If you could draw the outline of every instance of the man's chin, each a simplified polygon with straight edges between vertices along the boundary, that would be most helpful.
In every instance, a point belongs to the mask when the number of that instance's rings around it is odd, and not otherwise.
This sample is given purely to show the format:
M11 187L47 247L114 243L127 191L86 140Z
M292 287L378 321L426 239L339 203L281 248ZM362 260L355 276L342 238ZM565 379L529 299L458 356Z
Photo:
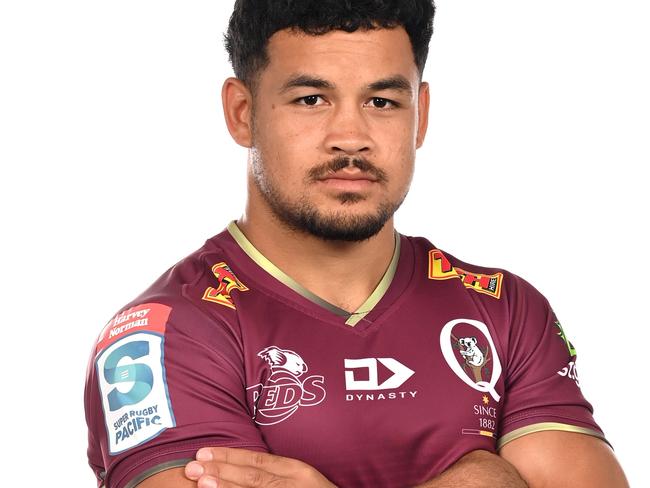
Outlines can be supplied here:
M360 193L352 192L343 192L336 195L336 199L340 204L348 206L358 204L366 200L366 196Z
M372 214L358 214L343 212L339 212L329 215L322 215L316 212L302 213L298 215L284 215L282 220L295 230L301 231L324 240L333 241L360 242L371 238L381 231L392 215L387 209L382 208L379 212Z

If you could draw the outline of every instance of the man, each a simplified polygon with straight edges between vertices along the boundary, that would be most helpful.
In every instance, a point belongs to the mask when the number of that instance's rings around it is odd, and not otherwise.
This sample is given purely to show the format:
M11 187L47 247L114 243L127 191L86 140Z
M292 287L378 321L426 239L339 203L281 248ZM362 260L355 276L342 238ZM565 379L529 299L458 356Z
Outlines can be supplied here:
M422 80L434 10L431 1L243 1L236 2L226 42L237 78L226 79L223 89L224 114L231 136L248 149L248 198L244 216L174 267L112 319L100 335L88 372L86 395L90 464L105 487L395 487L400 486L459 487L626 487L625 478L577 385L575 351L547 302L530 284L509 272L466 264L424 240L395 233L392 216L407 194L413 172L415 155L426 133L430 91Z

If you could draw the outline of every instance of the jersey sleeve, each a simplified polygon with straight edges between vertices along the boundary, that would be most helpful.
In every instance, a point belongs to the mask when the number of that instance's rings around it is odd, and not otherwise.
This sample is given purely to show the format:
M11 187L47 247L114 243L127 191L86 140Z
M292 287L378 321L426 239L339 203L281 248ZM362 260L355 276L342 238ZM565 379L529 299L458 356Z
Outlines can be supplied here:
M192 459L199 448L209 446L239 447L268 452L260 432L254 423L246 401L242 345L235 332L190 303L165 303L161 301L151 301L133 306L117 315L110 321L100 336L90 361L86 381L85 404L89 435L88 461L96 474L99 486L110 488L132 488L151 475L169 468L183 466Z
M580 390L578 373L576 367L577 354L546 298L531 285L520 277L511 274L513 285L509 295L510 307L510 332L505 381L505 395L500 426L498 445L499 449L509 442L522 436L535 432L550 430L576 432L595 436L605 440L604 434L593 418L593 409Z

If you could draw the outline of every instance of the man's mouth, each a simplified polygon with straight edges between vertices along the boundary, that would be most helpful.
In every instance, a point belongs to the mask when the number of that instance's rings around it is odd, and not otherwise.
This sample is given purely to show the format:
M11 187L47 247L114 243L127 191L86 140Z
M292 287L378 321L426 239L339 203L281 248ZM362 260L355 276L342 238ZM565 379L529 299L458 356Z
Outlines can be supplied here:
M362 181L377 182L378 178L370 173L354 169L350 171L344 169L324 175L322 178L319 178L320 181L331 180L356 181Z
M378 178L370 173L358 170L356 168L352 170L340 170L335 172L329 173L318 179L319 182L325 185L329 188L345 192L356 192L366 190L378 181Z
M348 185L348 187L353 188L370 185L374 183L384 183L388 180L385 172L375 166L364 158L352 158L340 156L329 162L311 169L308 176L310 180L323 183L329 185Z

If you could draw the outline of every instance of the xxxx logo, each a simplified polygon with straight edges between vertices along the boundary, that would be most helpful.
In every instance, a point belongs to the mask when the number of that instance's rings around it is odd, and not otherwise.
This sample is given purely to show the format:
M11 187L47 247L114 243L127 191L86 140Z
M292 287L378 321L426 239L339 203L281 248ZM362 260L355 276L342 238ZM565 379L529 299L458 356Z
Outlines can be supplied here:
M433 280L460 279L465 287L481 293L489 295L499 299L501 291L503 276L502 272L491 275L487 275L469 272L457 267L454 267L445 255L439 249L434 249L429 252L429 266L428 277Z
M233 309L237 309L230 295L233 290L237 290L243 292L249 290L235 275L231 268L225 262L221 262L216 264L212 267L212 271L218 282L218 287L208 287L205 291L202 299L208 301L220 304Z
M254 406L253 420L260 425L273 425L281 422L289 418L301 407L306 407L318 405L325 399L324 377L319 375L304 376L308 369L307 365L300 355L293 351L281 349L276 346L270 346L259 352L258 356L266 361L271 367L271 374L265 382L248 387L249 400Z

